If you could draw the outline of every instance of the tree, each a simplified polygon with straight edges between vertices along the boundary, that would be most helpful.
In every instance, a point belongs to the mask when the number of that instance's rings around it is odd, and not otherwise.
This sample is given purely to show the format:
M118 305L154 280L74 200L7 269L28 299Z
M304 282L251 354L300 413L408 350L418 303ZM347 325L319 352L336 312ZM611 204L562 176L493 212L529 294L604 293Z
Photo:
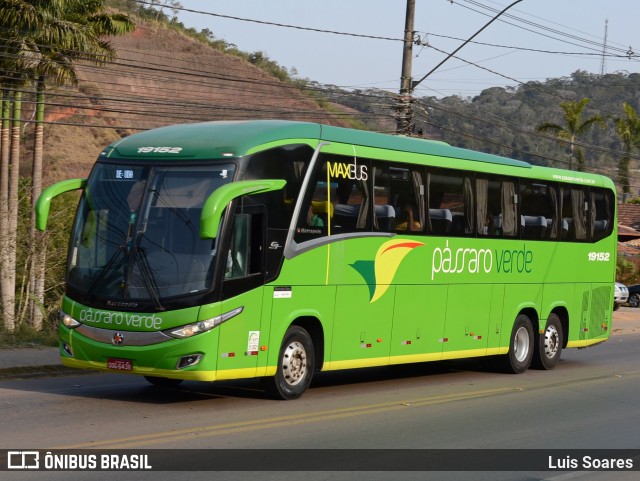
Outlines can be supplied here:
M116 59L116 53L112 46L102 37L121 35L134 30L135 26L128 16L119 14L109 14L104 12L105 6L103 0L66 0L63 4L49 10L52 17L52 27L66 29L68 45L46 44L45 32L38 32L35 38L35 48L39 50L38 62L34 69L37 87L35 144L33 165L31 237L33 241L32 277L32 305L30 310L32 325L36 328L40 328L42 320L40 305L44 301L45 255L44 234L35 230L35 203L42 192L42 183L44 128L44 108L45 92L47 81L56 85L68 83L77 84L77 77L73 62L87 61L100 66Z
M569 169L573 170L574 159L577 160L577 164L578 171L582 171L584 166L584 154L581 148L576 146L577 139L588 132L595 125L605 128L605 120L599 115L594 115L583 121L582 118L583 112L590 99L584 98L579 101L573 101L563 102L559 104L564 114L564 126L550 122L543 123L535 129L539 132L550 133L560 140L568 142L570 147L569 162Z
M625 153L619 161L618 170L618 181L622 188L623 193L630 193L629 166L633 147L640 147L640 119L635 109L629 103L625 102L623 104L624 117L618 117L614 118L614 123L615 131L622 143Z
M24 72L29 68L30 52L21 39L21 33L38 28L42 23L42 19L38 12L30 5L25 5L22 0L6 0L0 10L0 27L3 37L0 47L0 74L2 93L2 123L0 137L0 238L0 296L4 326L9 331L13 331L16 323L15 314L15 298L19 173L20 138L22 95L22 90L27 82Z
M4 81L11 78L13 83L31 83L36 85L36 119L32 190L32 203L36 201L42 190L42 169L44 132L43 127L46 84L51 83L57 85L68 83L77 85L77 77L74 66L74 62L85 61L100 65L115 59L115 49L102 37L122 34L133 30L135 26L127 15L105 13L105 0L6 0L0 8L0 27L7 37L0 43L0 51L13 53L0 59ZM1 232L8 232L8 238L2 246L2 284L3 318L7 329L12 331L15 326L15 264L16 250L11 237L15 232L11 227L17 218L17 209L14 215L11 209L13 201L11 184L7 189L7 203L8 219ZM42 320L37 303L43 301L44 285L44 246L36 244L36 230L32 227L34 257L31 264L33 283L32 289L36 301L30 309L34 327L39 328ZM15 111L15 107L20 103L14 101L13 123L19 125L20 113ZM18 168L20 158L11 156L11 166ZM5 208L5 193L0 194L2 214ZM13 152L16 137L12 136L11 147ZM2 174L6 170L3 155ZM3 143L6 136L3 123ZM9 175L10 182L14 182L14 177ZM0 185L4 189L4 178Z

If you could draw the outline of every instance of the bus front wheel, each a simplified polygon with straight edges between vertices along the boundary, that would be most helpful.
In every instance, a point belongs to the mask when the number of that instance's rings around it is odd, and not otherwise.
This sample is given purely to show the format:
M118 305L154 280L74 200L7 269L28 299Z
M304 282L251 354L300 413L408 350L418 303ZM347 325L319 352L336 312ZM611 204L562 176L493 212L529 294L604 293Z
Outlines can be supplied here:
M555 368L560 359L563 345L563 331L561 322L558 316L554 313L550 314L546 324L545 330L538 338L535 348L533 362L535 368L548 370Z
M505 372L517 374L521 373L528 369L532 362L534 347L534 340L532 324L528 316L524 314L520 314L516 319L511 334L508 353L502 357L502 365Z
M299 326L292 326L286 331L279 353L277 370L275 376L263 379L265 390L274 397L285 400L298 399L310 385L315 367L315 359L312 339L307 331Z

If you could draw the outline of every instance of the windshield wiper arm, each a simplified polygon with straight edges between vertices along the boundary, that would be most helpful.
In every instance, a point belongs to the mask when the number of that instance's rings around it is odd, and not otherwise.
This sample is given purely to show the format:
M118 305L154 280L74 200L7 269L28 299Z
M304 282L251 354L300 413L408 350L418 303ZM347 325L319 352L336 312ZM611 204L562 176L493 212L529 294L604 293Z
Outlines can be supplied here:
M158 309L159 310L165 310L160 300L158 293L158 287L156 279L150 266L144 248L136 248L136 257L138 261L140 272L144 281L145 285Z
M90 299L94 293L94 292L104 279L107 274L110 273L113 266L120 256L118 255L127 251L127 246L119 246L115 252L114 252L105 266L101 270L99 274L96 278L92 283L85 296L85 299Z

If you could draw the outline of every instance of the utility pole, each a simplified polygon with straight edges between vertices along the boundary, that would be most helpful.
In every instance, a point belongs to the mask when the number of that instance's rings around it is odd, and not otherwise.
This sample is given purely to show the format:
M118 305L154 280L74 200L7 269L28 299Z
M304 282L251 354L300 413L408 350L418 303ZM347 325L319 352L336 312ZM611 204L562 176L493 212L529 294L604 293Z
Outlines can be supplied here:
M608 26L608 19L605 19L604 39L603 46L602 54L601 67L601 71L600 76L604 75L606 71L606 52L607 48Z
M396 118L397 124L396 133L406 135L410 134L412 127L412 91L413 93L412 66L414 31L415 0L407 0L404 40L403 45L403 53L401 77L399 97L396 109Z
M414 26L415 0L407 0L407 10L406 14L403 59L400 93L398 99L398 105L396 108L397 134L410 135L413 129L412 113L413 91L418 85L447 61L498 18L509 9L524 0L515 0L496 15L438 64L430 71L417 81L413 81L411 76L412 62L412 49L414 37ZM629 52L632 53L631 47Z

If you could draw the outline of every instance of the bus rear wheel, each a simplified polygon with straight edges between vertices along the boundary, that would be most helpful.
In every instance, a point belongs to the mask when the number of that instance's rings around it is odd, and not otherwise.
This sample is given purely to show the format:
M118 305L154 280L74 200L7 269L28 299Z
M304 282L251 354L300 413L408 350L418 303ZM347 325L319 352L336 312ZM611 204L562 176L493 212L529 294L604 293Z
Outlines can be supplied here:
M290 400L299 398L307 389L310 385L315 367L315 359L312 339L307 331L299 326L292 326L286 331L279 353L277 370L274 377L264 379L263 384L266 391L272 396L278 399Z
M503 370L508 373L519 374L528 369L532 362L534 347L534 338L532 324L528 316L524 314L521 314L516 318L510 338L509 348L509 352L501 358Z
M563 345L563 331L561 322L559 318L555 313L549 315L544 332L538 338L535 348L533 362L534 368L547 370L555 368L560 359Z

